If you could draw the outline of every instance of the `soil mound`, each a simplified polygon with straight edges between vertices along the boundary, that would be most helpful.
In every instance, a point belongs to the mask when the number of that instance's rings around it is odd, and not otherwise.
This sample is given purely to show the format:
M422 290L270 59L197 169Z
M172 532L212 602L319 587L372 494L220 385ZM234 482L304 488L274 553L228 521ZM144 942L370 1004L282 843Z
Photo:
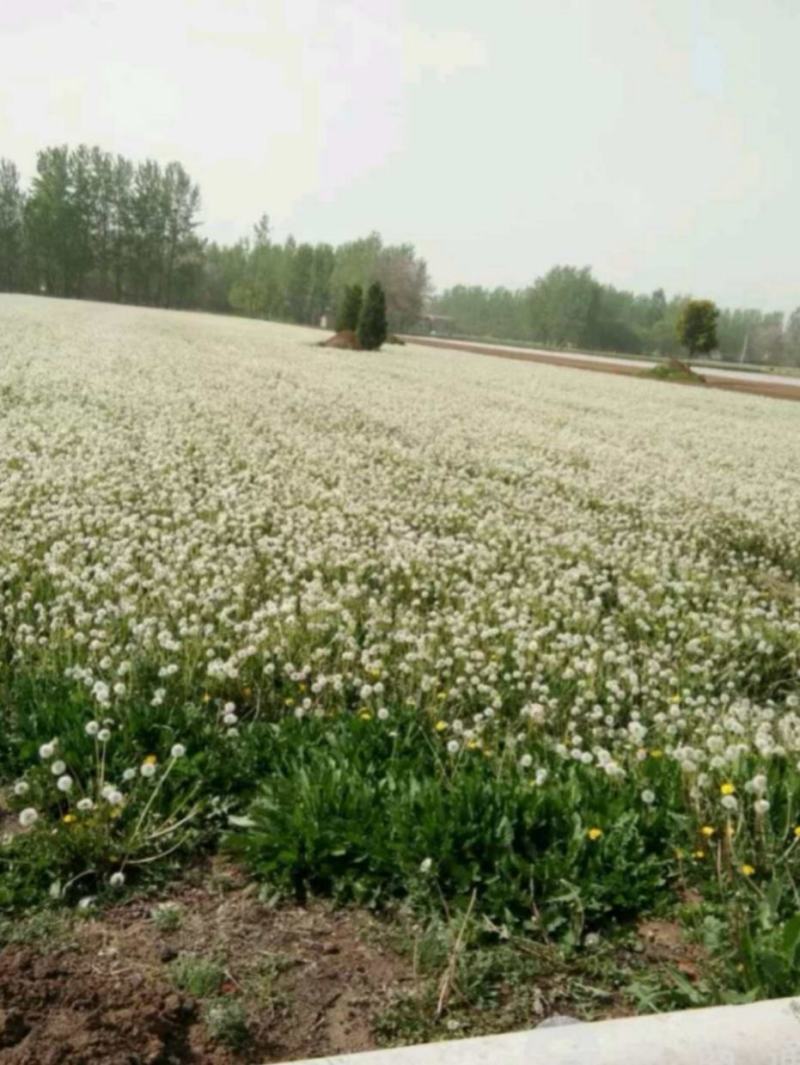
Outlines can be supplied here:
M138 973L121 971L113 975L98 972L89 959L71 951L40 956L26 947L5 950L0 960L0 1060L6 1065L58 1065L74 1062L120 1065L132 1063L205 1063L227 1065L233 1060L228 1053L205 1039L196 1002L177 993L163 982L148 985Z
M342 349L355 350L361 350L361 346L359 343L356 333L350 330L344 330L337 333L326 341L322 342L320 346Z

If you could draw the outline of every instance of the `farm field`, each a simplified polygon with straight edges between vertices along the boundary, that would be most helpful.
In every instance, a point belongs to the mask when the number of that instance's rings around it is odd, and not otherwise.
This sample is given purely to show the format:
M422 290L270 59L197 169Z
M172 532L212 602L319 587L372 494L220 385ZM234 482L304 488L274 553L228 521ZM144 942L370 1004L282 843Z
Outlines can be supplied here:
M112 1011L141 997L130 1039L180 1061L261 1061L532 1025L552 1011L596 1016L790 994L800 978L800 545L800 406L764 398L404 345L370 353L319 349L317 331L242 319L0 295L0 944L0 1042L18 1062L48 1061L46 1008L21 1002L26 980L65 995L70 973ZM62 1003L86 1061L114 1060L76 998ZM331 998L316 1014L309 989ZM349 979L343 1003L330 990Z

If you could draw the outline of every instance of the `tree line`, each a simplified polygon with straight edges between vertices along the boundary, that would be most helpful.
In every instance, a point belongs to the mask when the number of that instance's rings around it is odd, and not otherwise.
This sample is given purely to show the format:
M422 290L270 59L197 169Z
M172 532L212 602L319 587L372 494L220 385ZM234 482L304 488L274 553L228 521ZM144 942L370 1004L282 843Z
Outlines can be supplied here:
M637 294L597 282L589 267L557 266L526 288L516 289L456 285L433 298L430 311L440 319L434 326L454 334L514 341L529 341L560 348L567 347L638 354L679 355L681 347L676 326L690 297L678 294L668 299L662 288L650 294ZM800 365L800 307L785 320L782 312L769 313L746 309L721 309L716 325L719 355L728 361L767 362Z
M386 245L378 233L341 245L298 243L291 237L280 243L273 240L267 215L255 225L251 237L226 246L199 237L200 189L180 163L134 162L97 148L56 146L38 152L34 179L24 189L18 168L11 160L0 159L0 290L245 314L299 323L318 324L325 314L333 319L348 287L379 283L386 296L388 323L394 331L410 329L419 321L429 287L426 265L410 244Z
M411 244L386 245L378 233L337 246L274 240L266 214L257 222L250 237L226 246L199 236L200 189L180 163L134 162L94 147L49 146L37 154L35 175L26 189L14 162L0 158L0 290L235 313L299 323L319 324L325 315L331 325L339 316L348 289L378 283L385 293L388 328L394 332L415 330L426 313L437 329L460 335L596 350L678 355L676 327L688 297L663 293L638 294L598 282L588 267L557 266L525 288L515 289L456 285L433 297L426 266ZM800 307L789 316L746 309L722 309L717 322L718 351L727 360L800 364Z

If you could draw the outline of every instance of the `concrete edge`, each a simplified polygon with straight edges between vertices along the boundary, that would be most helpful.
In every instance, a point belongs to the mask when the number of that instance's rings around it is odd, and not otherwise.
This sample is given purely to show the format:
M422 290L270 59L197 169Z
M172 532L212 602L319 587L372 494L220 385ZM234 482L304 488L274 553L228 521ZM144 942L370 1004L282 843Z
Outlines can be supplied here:
M519 1033L436 1043L396 1049L296 1061L290 1065L796 1065L800 1065L800 998L788 998L743 1005L718 1007L537 1029Z

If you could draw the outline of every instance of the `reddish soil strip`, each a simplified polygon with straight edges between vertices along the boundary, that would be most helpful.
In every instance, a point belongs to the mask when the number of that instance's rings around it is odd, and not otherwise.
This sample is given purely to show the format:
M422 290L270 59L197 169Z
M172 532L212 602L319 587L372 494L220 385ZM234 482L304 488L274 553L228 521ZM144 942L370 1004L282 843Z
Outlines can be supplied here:
M408 335L407 341L416 345L446 349L459 350L519 361L548 364L555 366L588 370L626 376L643 377L645 373L640 365L615 364L594 360L591 356L559 355L550 355L537 352L525 353L468 342L424 338ZM715 388L782 399L800 400L800 379L797 386L758 380L748 381L707 376L706 387ZM701 367L697 373L703 372Z

